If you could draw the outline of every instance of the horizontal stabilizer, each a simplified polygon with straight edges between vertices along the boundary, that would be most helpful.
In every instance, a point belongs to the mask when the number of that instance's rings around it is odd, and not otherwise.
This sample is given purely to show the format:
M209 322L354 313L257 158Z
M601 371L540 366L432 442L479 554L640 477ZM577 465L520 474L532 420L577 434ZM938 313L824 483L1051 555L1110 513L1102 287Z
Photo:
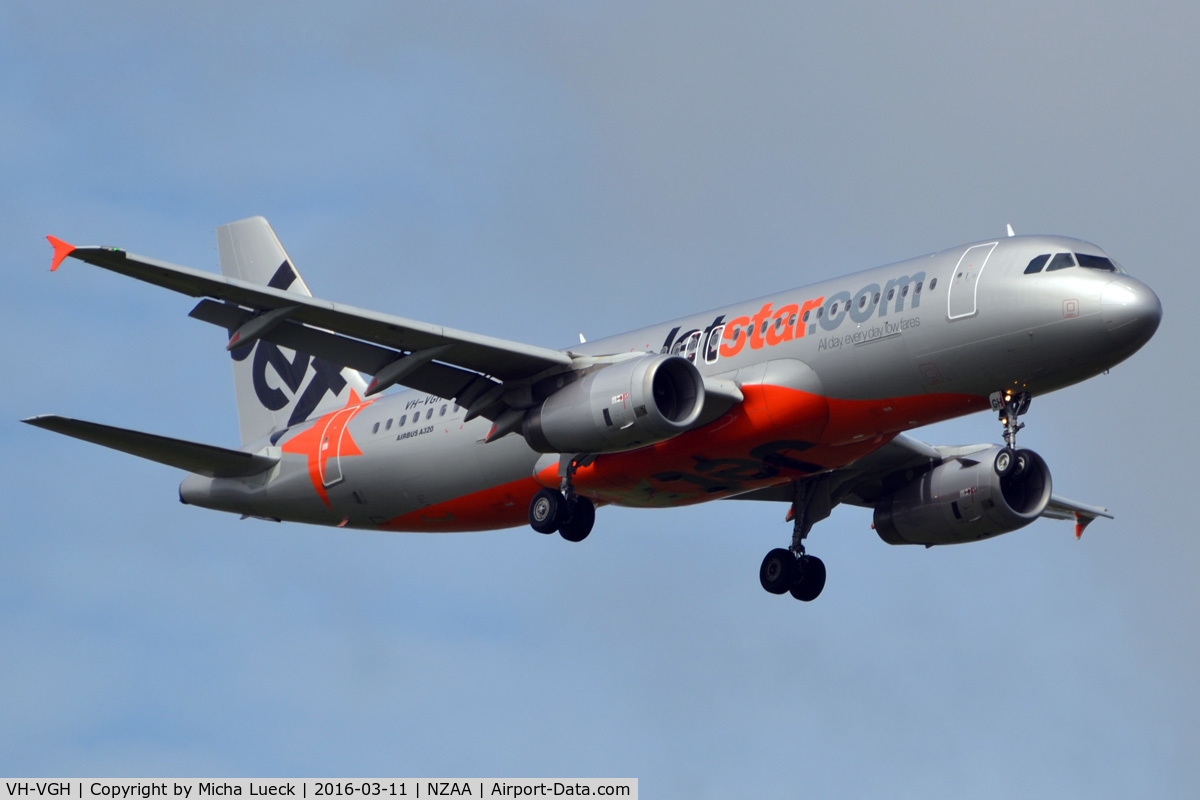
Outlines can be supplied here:
M261 473L275 465L279 459L245 452L182 440L53 415L42 415L22 420L27 424L97 444L190 472L214 478L243 477Z

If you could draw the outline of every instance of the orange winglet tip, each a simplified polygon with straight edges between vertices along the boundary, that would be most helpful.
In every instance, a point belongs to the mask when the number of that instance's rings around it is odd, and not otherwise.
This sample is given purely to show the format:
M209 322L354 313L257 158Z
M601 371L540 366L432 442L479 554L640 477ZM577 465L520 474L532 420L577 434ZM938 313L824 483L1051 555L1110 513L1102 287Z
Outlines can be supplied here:
M56 271L64 259L68 257L76 248L72 245L57 238L52 236L46 237L54 249L54 255L51 267L51 272Z

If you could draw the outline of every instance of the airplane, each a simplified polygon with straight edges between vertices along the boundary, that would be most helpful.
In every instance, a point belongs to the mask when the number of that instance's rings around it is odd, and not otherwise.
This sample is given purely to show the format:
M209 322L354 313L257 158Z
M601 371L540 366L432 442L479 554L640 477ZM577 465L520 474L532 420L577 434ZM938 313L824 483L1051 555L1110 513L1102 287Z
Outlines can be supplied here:
M1105 372L1140 349L1156 332L1163 312L1159 298L1093 243L1057 236L1001 236L740 303L563 349L523 344L317 299L312 295L266 219L255 217L217 227L220 274L170 264L110 247L75 247L51 236L54 272L68 257L200 299L189 315L228 331L242 446L225 448L53 415L31 417L23 422L183 469L180 502L260 519L389 531L481 531L522 525L578 543L593 530L597 506L673 507L731 498L787 502L792 541L767 553L760 567L760 584L769 592L811 602L824 590L826 569L804 544L812 528L842 502L873 509L873 529L887 544L943 545L983 540L1024 527L1041 517L1074 521L1076 537L1108 509L1054 495L1049 467L1038 454L1015 443L1033 398ZM1003 443L934 447L904 431L987 409L999 414Z

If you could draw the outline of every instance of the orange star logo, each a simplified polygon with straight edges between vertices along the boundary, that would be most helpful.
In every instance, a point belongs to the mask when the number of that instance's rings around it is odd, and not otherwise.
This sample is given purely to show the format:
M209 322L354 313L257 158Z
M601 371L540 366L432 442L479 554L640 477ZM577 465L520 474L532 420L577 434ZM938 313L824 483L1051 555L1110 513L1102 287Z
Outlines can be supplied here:
M342 480L341 459L348 456L358 456L363 454L349 433L349 422L358 413L373 401L363 402L352 388L347 406L320 417L307 428L286 441L281 447L284 452L307 455L309 472L315 489L327 507L331 508L327 488Z

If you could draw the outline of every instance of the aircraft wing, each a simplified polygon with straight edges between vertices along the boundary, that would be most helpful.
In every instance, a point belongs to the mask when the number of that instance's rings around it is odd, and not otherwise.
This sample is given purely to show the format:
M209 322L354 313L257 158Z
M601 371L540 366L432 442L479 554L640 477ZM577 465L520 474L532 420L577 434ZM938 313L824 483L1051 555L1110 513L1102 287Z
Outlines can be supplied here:
M860 474L852 493L858 500L870 500L878 497L887 482L888 476L898 471L935 464L945 459L966 455L985 449L991 445L950 446L932 446L916 439L902 434L876 452L848 467ZM1113 515L1104 507L1080 503L1052 493L1049 503L1040 516L1051 519L1068 520L1076 522L1076 538L1080 537L1084 529L1097 518L1114 519Z
M192 317L227 328L231 334L229 349L248 345L259 338L376 376L367 393L372 394L396 383L457 401L468 410L468 418L481 415L496 420L510 405L503 396L509 389L576 366L575 357L569 352L514 342L348 306L169 263L108 247L76 247L48 236L56 251L52 271L69 257L190 296L204 298L191 312Z
M1081 537L1084 530L1091 522L1100 517L1114 519L1113 515L1105 508L1076 502L1058 495L1052 495L1047 507L1043 512L1041 516L1052 519L1071 520L1075 522L1075 534L1077 539Z
M877 450L850 465L812 479L823 483L823 489L828 491L833 505L842 502L871 508L882 498L896 489L904 480L903 475L910 470L926 469L946 459L969 455L992 446L987 444L963 446L934 446L901 433ZM1107 508L1077 502L1053 493L1041 517L1075 521L1077 539L1084 529L1097 518L1114 518ZM792 502L794 494L787 484L741 495L737 499L745 499Z
M251 314L286 309L280 320L317 328L378 345L392 351L410 353L445 347L436 357L439 361L506 381L530 378L544 371L570 367L572 357L563 351L499 339L418 321L365 310L177 265L107 247L73 247L51 238L56 250L56 266L66 256L190 296L209 298L249 309Z
M189 315L227 329L232 335L227 349L235 350L261 339L375 376L367 392L368 396L396 383L454 400L467 409L467 420L480 415L497 422L488 440L515 431L520 410L528 405L528 386L545 377L605 360L482 335L344 305L238 279L172 264L110 247L76 247L53 237L47 237L55 250L52 271L69 257L190 296L203 298ZM729 382L707 379L703 420L712 420L743 399L740 390Z

